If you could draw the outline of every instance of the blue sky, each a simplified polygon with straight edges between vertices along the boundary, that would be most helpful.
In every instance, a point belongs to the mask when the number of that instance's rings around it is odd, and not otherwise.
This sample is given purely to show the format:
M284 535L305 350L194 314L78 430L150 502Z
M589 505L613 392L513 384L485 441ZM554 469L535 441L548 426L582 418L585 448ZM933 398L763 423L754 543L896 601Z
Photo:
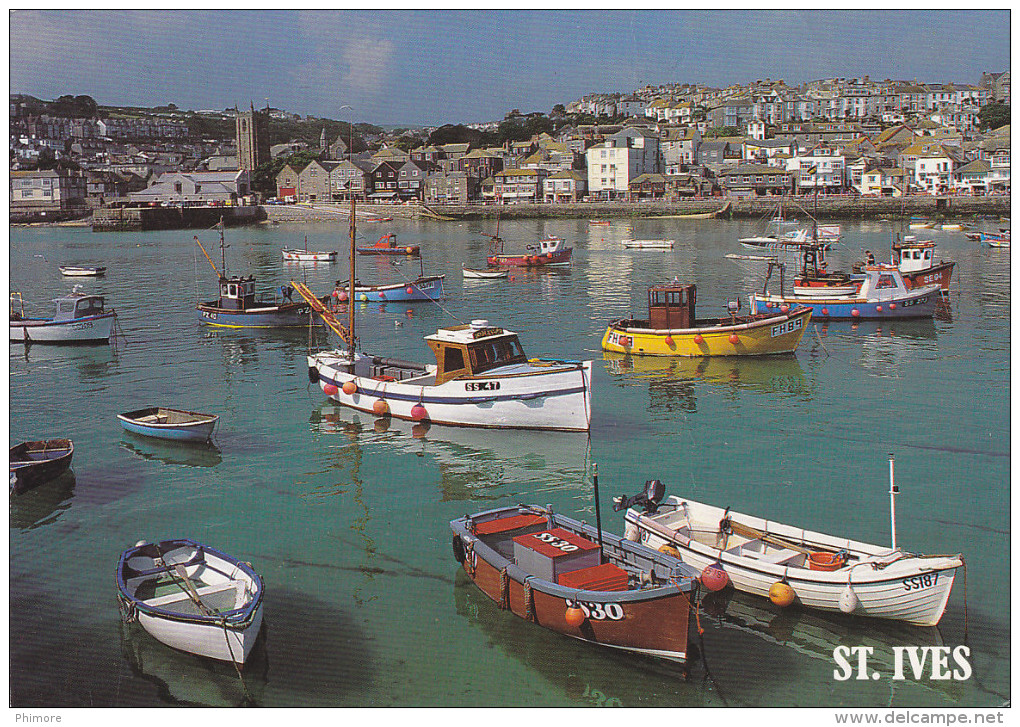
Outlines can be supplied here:
M253 101L301 114L385 124L434 125L501 119L508 110L543 111L596 91L629 91L648 83L699 82L720 87L767 77L791 83L834 76L977 83L982 72L1009 70L1009 11L799 11L576 11L200 11L24 11L10 14L10 91L51 99L63 94L88 94L103 104L153 106L172 102L185 109L220 109Z

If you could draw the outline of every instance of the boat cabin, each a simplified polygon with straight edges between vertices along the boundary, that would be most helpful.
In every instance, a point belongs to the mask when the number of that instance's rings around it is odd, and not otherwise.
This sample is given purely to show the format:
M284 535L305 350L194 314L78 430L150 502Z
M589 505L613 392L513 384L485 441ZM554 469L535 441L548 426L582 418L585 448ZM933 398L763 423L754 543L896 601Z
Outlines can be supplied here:
M376 248L395 248L396 246L397 237L396 233L387 233L380 237L378 241L372 246Z
M902 242L898 240L892 244L892 262L898 267L901 272L908 273L930 269L933 265L935 250L935 240L918 241L916 236L908 235L903 237Z
M487 320L473 320L471 324L439 329L436 334L425 337L425 341L435 355L437 363L436 378L437 385L462 376L475 376L502 366L527 363L527 359L516 334L497 327L490 327Z
M230 278L220 278L219 285L219 302L218 307L222 309L242 311L255 306L255 276L243 277L235 276Z
M684 329L694 327L695 321L696 285L669 284L649 288L648 295L649 327L653 329Z
M100 296L73 294L52 300L56 305L56 312L53 321L67 321L84 317L102 315L104 311L104 297Z
M536 243L529 244L524 247L529 254L536 255L546 255L558 252L563 249L564 242L562 238L556 237L550 235Z
M865 265L862 270L866 276L859 291L854 297L863 298L872 301L895 300L908 294L908 290L898 268L889 264Z

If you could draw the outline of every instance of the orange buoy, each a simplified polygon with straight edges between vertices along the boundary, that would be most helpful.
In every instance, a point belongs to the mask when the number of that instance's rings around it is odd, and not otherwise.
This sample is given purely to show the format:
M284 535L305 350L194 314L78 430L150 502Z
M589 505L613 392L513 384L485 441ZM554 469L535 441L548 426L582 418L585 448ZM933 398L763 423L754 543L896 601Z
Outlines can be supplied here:
M418 422L428 419L428 414L426 408L420 403L416 403L411 409L410 414L413 421Z
M821 310L823 316L828 316L829 314L828 308L823 307Z
M734 333L730 335L728 339L730 343L735 345L739 342L739 338L737 334L735 333Z
M677 548L667 543L668 544L664 544L658 548L658 552L665 554L680 560L681 556Z
M410 317L413 316L413 309L410 308L405 311L406 316Z
M876 312L881 312L883 311L883 307L881 305L877 305L876 308Z
M665 338L665 343L667 346L672 348L674 345L674 339L669 335L668 334Z
M851 310L851 315L854 317L859 317L860 315L860 311L855 308Z
M572 627L579 627L584 622L585 618L584 612L579 606L569 605L565 611L564 617L567 624Z
M335 385L327 383L323 385L323 391L326 395L331 396L336 395L339 390Z
M406 254L410 255L413 254L414 250L415 249L409 246L405 248Z
M780 312L785 313L787 313L790 309L788 305L784 304L780 306Z
M414 293L414 288L410 285L408 285L405 289L406 294L411 295Z
M373 412L378 416L383 417L389 414L390 410L389 406L385 400L379 399L373 405Z
M701 345L704 341L704 340L701 334L699 333L694 336L693 341L696 345Z
M729 583L729 577L727 573L720 568L713 565L708 565L702 571L700 575L700 581L710 592L716 592L725 588Z
M770 600L775 604L781 607L786 607L792 604L796 598L796 594L793 588L789 584L782 581L777 581L770 587L769 594Z
M350 396L357 392L357 385L352 381L348 381L343 384L342 389L343 393Z

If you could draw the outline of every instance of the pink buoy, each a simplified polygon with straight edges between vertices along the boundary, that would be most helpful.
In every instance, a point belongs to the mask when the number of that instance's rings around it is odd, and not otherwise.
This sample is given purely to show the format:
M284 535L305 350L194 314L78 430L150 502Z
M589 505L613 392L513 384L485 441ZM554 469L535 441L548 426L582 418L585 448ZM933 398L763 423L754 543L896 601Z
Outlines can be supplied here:
M702 571L700 575L700 581L705 588L712 592L717 592L725 588L729 583L729 578L727 573L723 570L713 565L708 565Z
M342 389L343 393L349 396L353 395L357 390L357 385L352 381L348 381L343 384Z
M821 310L822 315L824 316L828 316L829 314L828 308L824 307Z
M412 286L408 285L405 289L406 294L411 295L415 292Z
M694 336L693 340L696 345L701 345L704 341L704 340L701 334L699 333Z
M883 307L881 305L877 305L876 308L876 312L880 312L879 313L883 311Z
M426 409L420 402L411 408L410 414L413 421L418 422L428 419L428 414Z
M737 334L735 333L734 333L729 336L729 339L728 339L730 343L735 345L739 342L739 338Z
M328 396L332 396L336 395L339 391L338 387L332 384L324 384L322 388L324 393Z
M771 309L772 307L772 303L768 301L767 300L764 304L765 308L767 309Z
M384 292L380 292L379 294L379 298L382 300L386 300L386 296Z
M860 311L855 308L851 310L851 315L854 317L859 317L860 315Z
M889 306L890 310L895 310L896 308L896 304L891 302Z
M785 313L789 312L789 306L785 304L784 304L780 306L780 312Z
M348 296L347 292L343 291L338 295L338 300L341 302L347 302L348 298Z

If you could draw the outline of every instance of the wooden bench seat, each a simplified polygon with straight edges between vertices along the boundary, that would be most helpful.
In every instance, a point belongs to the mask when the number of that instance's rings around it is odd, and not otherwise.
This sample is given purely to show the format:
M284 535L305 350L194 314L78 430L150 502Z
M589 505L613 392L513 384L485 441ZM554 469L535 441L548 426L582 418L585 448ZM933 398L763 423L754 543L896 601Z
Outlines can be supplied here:
M603 564L561 574L558 580L559 584L567 587L593 591L623 591L628 589L628 576L626 571L611 563Z

